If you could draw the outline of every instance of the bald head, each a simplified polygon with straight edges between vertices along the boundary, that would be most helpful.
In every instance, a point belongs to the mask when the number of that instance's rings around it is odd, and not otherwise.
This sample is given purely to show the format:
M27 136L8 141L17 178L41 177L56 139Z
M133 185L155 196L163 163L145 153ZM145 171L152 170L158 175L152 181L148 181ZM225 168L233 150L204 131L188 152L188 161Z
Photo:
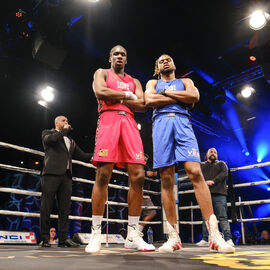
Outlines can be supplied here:
M57 116L55 119L55 127L56 129L61 131L64 127L64 126L68 124L68 119L64 116Z
M217 160L218 155L217 154L217 150L214 148L210 148L207 153L207 160L210 162L215 162L213 161Z
M269 232L267 230L263 230L261 233L261 237L264 239L269 239Z

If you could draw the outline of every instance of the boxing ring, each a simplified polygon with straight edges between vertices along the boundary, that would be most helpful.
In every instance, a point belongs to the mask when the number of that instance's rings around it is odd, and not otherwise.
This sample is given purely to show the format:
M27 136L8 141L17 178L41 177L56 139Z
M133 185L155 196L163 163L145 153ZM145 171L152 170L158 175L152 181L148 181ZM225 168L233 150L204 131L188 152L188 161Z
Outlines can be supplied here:
M270 269L270 246L236 246L236 254L224 254L212 253L206 248L198 247L193 244L194 240L194 226L202 224L202 221L193 219L193 212L199 209L199 205L179 206L179 211L190 211L190 215L191 219L186 221L180 220L179 224L191 225L191 244L184 244L182 251L169 254L163 254L156 252L143 253L124 249L123 245L113 244L108 245L108 228L110 223L127 223L128 221L124 219L109 218L109 206L122 207L127 207L128 203L111 201L107 200L106 205L106 212L103 220L106 224L106 246L102 245L101 253L95 254L86 254L84 251L84 246L75 249L66 249L55 247L48 249L41 248L40 246L18 245L0 245L0 269L14 269L19 267L23 269L36 269L37 265L41 269L45 269L49 268L56 269L65 267L71 269L166 269L179 268L179 263L181 263L181 269L207 269L211 267L215 270L217 265L221 269ZM0 186L0 192L30 196L40 197L42 192ZM25 174L40 175L40 171L6 164L0 164L1 169ZM11 149L39 156L44 156L43 152L11 144L0 142L0 148ZM5 210L0 209L0 215L39 218L39 213ZM242 201L240 197L238 202L227 203L229 207L239 207L245 205L263 204L270 203L270 199L249 201ZM260 218L246 219L242 217L240 212L240 218L235 218L229 222L240 222L241 224L243 239L243 244L245 240L243 225L245 222L270 221L270 218ZM233 185L233 188L249 187L262 184L269 184L270 180L238 184ZM256 168L270 165L269 162L248 166L230 169L230 173L239 170ZM72 181L93 185L95 181L77 177L73 177ZM91 203L91 199L77 196L72 196L70 200L85 203ZM90 222L92 219L86 216L78 216L70 215L69 220L78 220ZM128 187L110 183L108 188L119 190L128 190ZM97 168L90 164L75 160L72 163L92 169ZM144 190L144 194L161 197L161 192L149 190ZM193 189L192 190L180 191L177 193L182 196L193 193ZM161 206L143 206L142 208L149 209L162 210ZM151 221L143 223L150 224L161 225L164 221ZM159 185L161 180L155 179L145 178ZM127 176L125 172L114 170L115 174ZM185 181L187 177L178 178L179 182ZM57 219L59 215L51 215L51 218ZM155 243L156 249L162 243Z

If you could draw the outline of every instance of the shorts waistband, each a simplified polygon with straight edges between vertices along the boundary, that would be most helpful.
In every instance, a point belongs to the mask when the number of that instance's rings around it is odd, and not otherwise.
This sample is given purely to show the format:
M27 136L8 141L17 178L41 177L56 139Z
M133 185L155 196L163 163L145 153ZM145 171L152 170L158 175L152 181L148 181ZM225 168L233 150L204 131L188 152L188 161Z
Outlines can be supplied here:
M99 114L107 113L106 112L114 113L120 115L124 115L125 116L129 115L133 117L133 113L132 112L128 112L121 110L105 110L107 111L103 111Z
M164 113L160 113L153 118L153 123L155 119L159 116L165 115L169 117L173 117L180 116L189 117L184 114L176 112L162 112Z

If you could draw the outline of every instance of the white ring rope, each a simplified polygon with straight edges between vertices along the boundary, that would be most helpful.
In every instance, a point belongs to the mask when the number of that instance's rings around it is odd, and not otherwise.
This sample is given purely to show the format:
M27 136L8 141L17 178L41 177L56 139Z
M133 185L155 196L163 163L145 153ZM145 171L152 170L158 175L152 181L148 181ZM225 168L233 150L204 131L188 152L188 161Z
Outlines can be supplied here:
M231 168L230 171L232 172L240 170L250 169L262 167L270 165L270 162L266 162L264 163L260 163L252 165L240 167L235 168Z
M266 221L270 221L270 217L265 217L267 218L258 218L242 219L237 219L237 222L251 222ZM179 221L180 224L193 225L199 225L203 223L203 221ZM232 223L232 220L228 219L229 223Z
M261 204L265 204L270 203L270 199L266 199L264 200L259 200L249 201L235 202L235 205L238 206L250 205ZM186 206L178 207L179 210L185 210L196 209L200 209L199 205L196 205L192 206ZM231 203L227 203L227 206L231 207Z
M10 165L4 164L0 164L0 168L2 168L8 170L16 171L24 173L34 174L36 175L40 175L40 171L31 169L24 168Z
M270 183L270 179L267 180L254 182L252 182L237 184L233 185L234 188L245 187L254 186L264 184L268 184ZM194 190L188 190L184 191L179 191L178 194L187 194L194 193Z
M14 149L20 151L29 153L42 156L44 157L44 152L39 151L28 148L23 147L7 143L1 142L0 143L0 148L2 145L2 147ZM87 163L77 160L72 160L72 163L84 166L90 168L96 169L96 167L89 163ZM128 176L128 173L114 169L113 172L114 173L122 175ZM150 179L152 178L145 177L146 180L159 183L161 181L158 179Z
M179 182L189 179L188 176L182 176L184 177L180 177L177 179Z
M0 214L3 215L9 215L22 216L39 218L41 214L37 213L33 213L25 212L14 211L0 210ZM69 219L74 220L92 221L92 218L88 217L76 216L69 216ZM128 220L114 219L108 219L109 222L122 223L128 223ZM159 221L154 221L146 222L148 221L143 221L143 223L150 224L160 224L163 222ZM52 215L51 213L50 218L53 218L58 219L58 215ZM105 220L106 219L102 220L105 221Z
M23 190L11 188L0 187L0 192L9 193L19 194L24 195L36 196L40 197L41 196L41 192L38 192ZM71 200L76 201L91 203L92 200L90 199L79 197L72 196L71 199ZM128 205L127 203L123 203L119 202L108 201L108 204L111 205L122 206L127 207ZM159 206L142 206L143 209L161 209L161 207Z
M0 164L0 168L6 169L9 170L32 174L40 175L40 171L31 169L28 169L20 167L3 164ZM95 181L81 178L72 177L72 179L73 181L86 183L93 184L95 183ZM118 189L129 190L129 187L118 185L112 184L107 185L112 188ZM155 195L159 195L162 193L148 190L143 190L145 194L146 193Z
M270 179L267 180L254 182L253 182L238 184L233 185L234 188L245 187L249 186L253 186L257 185L266 184L270 183Z

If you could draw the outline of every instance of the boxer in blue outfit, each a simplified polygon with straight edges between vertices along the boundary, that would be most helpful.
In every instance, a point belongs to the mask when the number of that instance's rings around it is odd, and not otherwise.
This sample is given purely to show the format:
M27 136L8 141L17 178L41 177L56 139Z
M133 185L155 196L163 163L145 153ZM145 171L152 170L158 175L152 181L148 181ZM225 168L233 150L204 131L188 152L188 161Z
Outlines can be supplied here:
M197 141L190 123L188 108L194 103L199 101L199 92L191 80L187 78L181 79L175 79L175 72L176 68L172 59L168 54L163 54L157 60L155 66L155 75L158 75L159 80L149 80L146 87L145 98L146 105L154 108L153 117L153 135L154 167L159 169L162 181L162 202L166 215L169 234L168 241L159 248L159 252L172 252L177 250L181 250L182 246L180 238L176 228L177 221L176 212L176 206L174 194L174 175L176 162L184 162L184 167L189 178L193 185L196 197L209 232L209 245L210 249L226 253L234 252L234 248L228 245L221 236L218 230L217 221L213 211L210 193L202 174L200 166L200 156Z

